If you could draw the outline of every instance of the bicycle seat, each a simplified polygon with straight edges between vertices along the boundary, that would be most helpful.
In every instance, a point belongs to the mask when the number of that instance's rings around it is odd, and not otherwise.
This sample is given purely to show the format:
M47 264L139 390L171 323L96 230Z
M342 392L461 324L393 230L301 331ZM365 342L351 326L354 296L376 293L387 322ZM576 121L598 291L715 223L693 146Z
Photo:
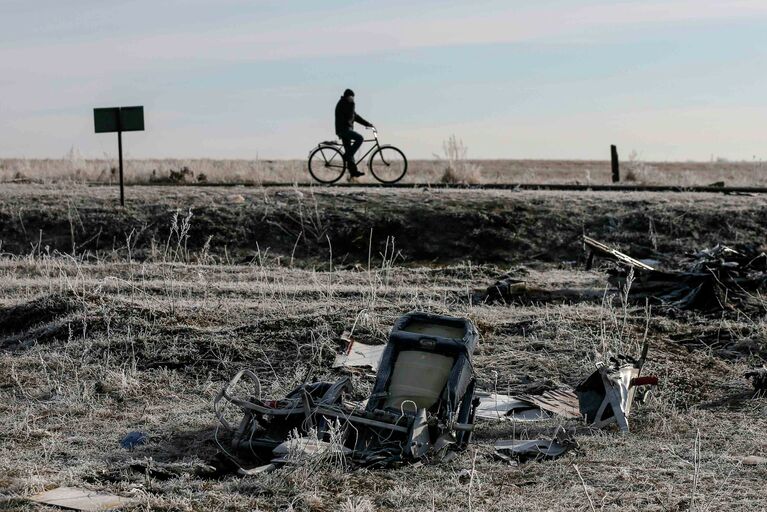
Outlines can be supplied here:
M319 144L324 145L338 146L342 145L340 141L336 140L331 140L333 141L324 141Z

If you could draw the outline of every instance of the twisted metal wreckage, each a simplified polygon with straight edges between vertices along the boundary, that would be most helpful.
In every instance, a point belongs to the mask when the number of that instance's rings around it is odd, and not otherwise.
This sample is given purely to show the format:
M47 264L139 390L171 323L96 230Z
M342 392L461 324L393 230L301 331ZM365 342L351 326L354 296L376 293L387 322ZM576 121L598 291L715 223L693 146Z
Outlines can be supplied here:
M479 336L476 327L467 319L412 312L396 320L379 360L366 358L365 353L378 355L377 351L359 351L360 357L347 359L349 365L378 367L372 395L362 403L347 400L352 390L350 377L344 377L335 382L315 382L300 386L280 400L262 400L259 380L251 370L242 370L220 391L214 401L214 410L220 422L232 435L232 449L241 459L254 459L264 464L250 472L268 471L289 460L289 451L297 449L309 454L331 451L358 466L386 466L396 463L445 459L466 448L471 440L475 419L518 419L535 410L541 419L556 414L568 417L583 417L596 428L615 423L623 430L628 431L628 417L637 386L657 383L657 379L639 377L648 351L646 344L639 360L624 356L597 364L597 370L574 390L556 390L540 396L509 397L476 391L472 358ZM558 456L568 444L559 431L553 440L517 442L516 451L511 447L511 455ZM227 404L234 405L243 414L238 424L231 424L225 413ZM247 398L235 396L233 390L244 383L252 387ZM498 456L505 459L509 449L507 440L504 446L496 446ZM355 342L349 340L346 355L351 354Z

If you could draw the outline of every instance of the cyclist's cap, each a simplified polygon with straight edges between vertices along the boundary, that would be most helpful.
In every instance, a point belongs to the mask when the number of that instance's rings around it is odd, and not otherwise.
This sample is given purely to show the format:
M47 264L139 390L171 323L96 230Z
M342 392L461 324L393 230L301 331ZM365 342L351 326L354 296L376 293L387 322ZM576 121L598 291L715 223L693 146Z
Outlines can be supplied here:
M355 95L354 91L350 89L346 89L344 92L343 96L346 97L351 96L355 96Z

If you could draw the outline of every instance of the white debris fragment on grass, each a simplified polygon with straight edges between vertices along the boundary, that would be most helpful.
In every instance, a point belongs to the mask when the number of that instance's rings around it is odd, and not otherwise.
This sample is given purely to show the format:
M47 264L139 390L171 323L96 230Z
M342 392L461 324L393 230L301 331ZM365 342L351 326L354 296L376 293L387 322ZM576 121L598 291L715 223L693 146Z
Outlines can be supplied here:
M377 371L381 357L386 345L367 345L350 339L348 348L346 352L341 354L337 354L332 368L349 367L370 367L373 371Z
M59 487L28 498L39 503L70 509L88 512L95 512L109 510L114 510L134 502L134 500L110 494L99 493L86 489L70 487Z

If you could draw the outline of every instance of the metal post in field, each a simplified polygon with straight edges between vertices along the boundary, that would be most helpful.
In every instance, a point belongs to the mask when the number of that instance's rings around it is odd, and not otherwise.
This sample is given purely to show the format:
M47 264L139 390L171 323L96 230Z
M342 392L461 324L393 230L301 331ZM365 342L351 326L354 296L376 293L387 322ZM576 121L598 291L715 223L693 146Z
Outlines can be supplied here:
M123 165L122 142L122 131L118 129L118 145L119 167L120 193L120 205L124 207L124 194L123 171Z
M611 157L612 179L612 183L618 183L620 180L620 176L619 161L617 149L616 145L611 145Z

